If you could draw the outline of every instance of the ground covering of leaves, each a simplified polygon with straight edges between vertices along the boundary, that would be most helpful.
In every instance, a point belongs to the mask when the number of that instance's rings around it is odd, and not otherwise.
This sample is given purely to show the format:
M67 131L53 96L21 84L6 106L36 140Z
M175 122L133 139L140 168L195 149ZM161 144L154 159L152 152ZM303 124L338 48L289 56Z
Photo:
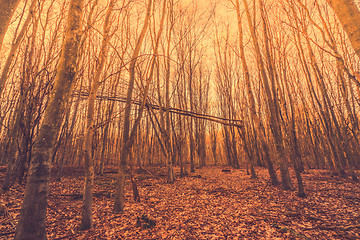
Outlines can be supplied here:
M296 191L286 191L270 186L268 174L265 169L257 169L258 179L251 179L242 168L237 170L220 166L210 166L199 169L183 178L179 178L172 184L166 184L165 169L157 168L148 168L145 172L135 174L142 202L135 202L132 198L131 184L127 183L127 204L124 213L118 214L112 213L112 192L116 175L114 169L107 169L107 173L102 176L97 176L95 182L95 193L93 205L94 226L92 230L80 232L78 228L80 221L82 201L80 193L83 187L83 172L75 168L66 168L61 183L54 180L57 169L53 170L49 203L47 225L48 239L360 239L360 185L352 180L331 176L324 170L307 170L303 176L308 197L304 199L296 196ZM12 239L22 200L24 187L17 185L0 197L0 239ZM0 167L0 184L3 183L5 167ZM155 226L144 223L143 219L152 219Z

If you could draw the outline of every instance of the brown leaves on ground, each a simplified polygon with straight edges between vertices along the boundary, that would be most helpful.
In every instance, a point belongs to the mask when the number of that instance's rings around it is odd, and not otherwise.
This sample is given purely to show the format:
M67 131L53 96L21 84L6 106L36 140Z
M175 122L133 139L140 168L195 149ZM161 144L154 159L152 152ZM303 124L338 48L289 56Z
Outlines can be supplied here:
M269 185L267 170L258 169L259 179L250 179L243 169L223 172L224 167L205 167L186 177L178 179L172 184L167 184L164 174L158 174L165 169L153 168L135 175L141 196L141 202L133 201L130 183L127 184L127 205L124 213L116 214L112 212L112 195L116 173L107 173L103 176L96 176L93 207L94 226L92 230L82 232L78 231L81 215L83 179L81 170L69 168L65 169L62 181L58 182L52 179L48 210L47 229L49 239L360 239L360 185L354 181L330 176L325 170L310 170L303 174L307 199L296 197L296 191L284 191ZM24 186L17 186L1 196L0 209L0 239L12 239L20 209ZM0 185L3 181L5 171L0 171Z

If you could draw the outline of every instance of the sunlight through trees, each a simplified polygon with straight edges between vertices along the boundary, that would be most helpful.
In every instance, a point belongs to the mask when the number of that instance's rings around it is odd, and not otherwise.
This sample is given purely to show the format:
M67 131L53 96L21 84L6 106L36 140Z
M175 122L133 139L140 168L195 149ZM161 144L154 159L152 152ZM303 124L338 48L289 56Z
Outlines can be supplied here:
M15 239L47 239L46 222L50 185L54 179L61 182L67 168L80 169L83 174L82 206L81 221L78 228L83 231L93 228L94 189L99 187L97 179L102 178L109 172L116 173L107 196L112 200L112 214L123 214L128 211L127 204L130 184L135 203L147 197L139 188L140 174L152 174L149 168L166 168L164 184L176 185L181 179L198 177L197 172L207 166L226 166L239 171L244 169L253 181L260 182L264 167L271 188L280 188L286 193L296 189L299 199L308 197L309 188L303 175L312 169L325 170L333 176L357 181L360 167L359 123L360 97L360 18L359 3L351 0L229 0L225 1L155 0L126 1L70 0L33 1L0 0L0 163L4 170L1 176L3 196L11 194L13 188L26 184L21 211L17 218ZM138 217L139 224L146 219L152 223L150 218Z

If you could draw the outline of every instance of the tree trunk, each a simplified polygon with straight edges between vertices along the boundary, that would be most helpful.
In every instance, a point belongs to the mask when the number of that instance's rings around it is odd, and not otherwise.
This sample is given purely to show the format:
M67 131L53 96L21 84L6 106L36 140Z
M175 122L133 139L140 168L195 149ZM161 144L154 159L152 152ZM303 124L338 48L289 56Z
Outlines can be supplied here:
M175 174L173 168L173 154L170 138L171 140L170 133L170 111L169 113L170 105L170 70L171 72L170 65L170 44L171 39L172 23L170 23L171 25L167 38L167 53L166 65L165 92L166 103L165 108L165 117L166 119L165 132L167 155L167 182L170 183L174 182L175 178ZM164 24L166 9L166 5L167 1L165 0L164 0L163 5L163 13L162 18L160 24L160 30L162 30ZM170 15L169 13L169 19L167 20L170 20ZM157 45L159 43L158 42L159 38L157 41ZM159 33L157 37L160 37Z
M279 110L277 100L276 91L272 91L270 84L273 85L274 83L273 69L271 69L271 62L269 65L270 67L268 71L270 76L267 75L263 58L261 54L260 46L258 40L255 27L252 22L248 5L246 0L243 0L243 2L248 20L248 24L250 29L253 42L255 48L257 64L258 64L262 82L264 89L270 117L270 127L272 131L274 139L276 151L278 156L279 156L281 177L282 177L282 185L285 191L292 188L290 176L289 177L287 162L285 158L282 134L280 123ZM265 39L265 46L269 45L268 44L267 27L264 14L262 7L260 7L262 18L264 30ZM266 60L271 61L269 55L268 48L266 48ZM262 6L262 1L260 1L260 2ZM270 159L266 160L269 161Z
M25 193L19 220L16 230L15 237L16 240L30 239L39 240L46 239L46 230L45 225L47 206L47 202L49 191L50 169L52 153L52 149L57 138L70 94L70 91L74 81L76 72L76 62L78 54L78 44L80 39L83 3L83 0L72 0L70 5L69 14L67 25L67 32L60 61L57 70L54 88L50 96L49 102L44 114L44 119L39 131L34 148L34 152L30 166Z
M36 0L33 0L30 7L28 16L27 17L22 27L20 32L16 38L10 49L10 52L7 58L0 77L0 97L4 89L7 79L11 64L15 56L16 51L19 47L24 35L26 32L33 16L35 14L33 13L35 6ZM1 27L1 22L0 24L0 29ZM1 46L1 41L0 43L0 48ZM1 17L1 13L0 11L0 15ZM1 2L0 5L1 7Z
M360 58L360 12L354 0L327 0L328 4L332 7L339 20L348 36L351 43L358 57Z
M131 144L129 144L130 122L132 95L134 87L135 79L135 67L142 43L144 39L149 23L151 11L152 0L149 0L147 7L146 15L142 29L139 37L133 54L131 59L129 71L130 75L130 79L127 93L125 109L124 118L123 133L122 142L123 146L121 150L120 157L120 164L117 177L114 207L114 212L119 212L123 211L124 207L125 197L125 171L127 163L128 154L130 150L129 147L131 148Z
M1 5L0 12L0 49L1 51L2 44L9 25L12 17L17 7L21 0L0 0L0 7Z
M94 120L95 102L97 91L100 85L100 78L106 61L107 55L107 47L109 39L110 23L110 17L116 0L111 0L106 14L103 30L103 37L100 51L98 59L99 59L99 62L92 85L90 90L88 102L87 125L85 136L84 156L85 170L85 183L84 187L83 210L81 223L80 230L86 230L92 228L92 199L93 195L94 175L94 161L93 156L91 153L93 142L92 144L95 129L94 128Z

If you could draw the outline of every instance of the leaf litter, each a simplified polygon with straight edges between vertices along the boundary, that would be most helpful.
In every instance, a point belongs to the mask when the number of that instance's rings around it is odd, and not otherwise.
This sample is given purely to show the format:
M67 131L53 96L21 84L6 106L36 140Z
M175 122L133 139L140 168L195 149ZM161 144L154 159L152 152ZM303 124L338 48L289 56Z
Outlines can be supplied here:
M198 169L184 178L179 178L172 184L166 183L165 168L151 168L134 174L142 202L134 202L129 179L126 186L126 206L123 213L116 214L112 212L114 185L116 174L114 169L109 168L104 175L95 177L95 184L93 206L94 228L87 231L78 231L81 218L83 179L83 172L77 168L66 167L61 181L55 181L57 169L54 169L50 188L47 219L47 229L48 239L243 239L360 239L360 185L349 178L340 178L332 176L325 170L307 170L303 176L307 198L296 197L296 190L286 191L270 185L267 170L257 169L258 179L250 179L244 169L231 169L221 166L209 166ZM12 239L21 207L24 185L16 185L0 197L0 239ZM4 171L0 171L0 185L4 179ZM292 175L294 186L296 181Z

